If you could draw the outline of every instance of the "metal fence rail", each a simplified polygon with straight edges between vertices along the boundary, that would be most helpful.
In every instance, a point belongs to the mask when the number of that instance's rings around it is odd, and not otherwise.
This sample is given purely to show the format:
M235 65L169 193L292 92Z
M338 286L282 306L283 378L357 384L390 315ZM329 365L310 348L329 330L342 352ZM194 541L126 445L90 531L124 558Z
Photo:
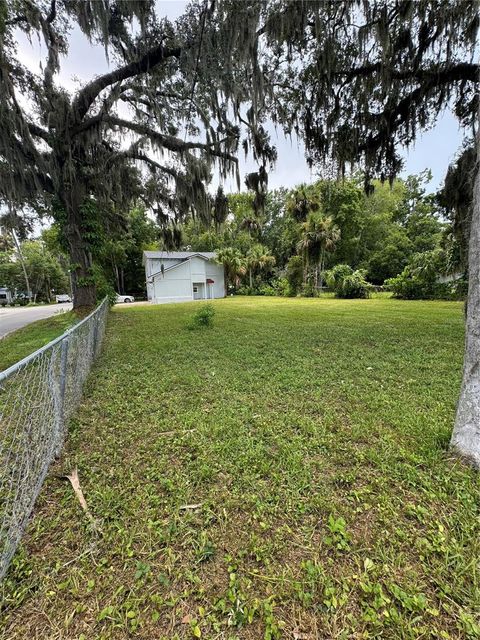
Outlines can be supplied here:
M27 524L51 462L61 451L69 418L80 400L84 383L103 340L108 309L108 302L106 298L91 314L56 339L6 370L0 373L0 581L4 576Z

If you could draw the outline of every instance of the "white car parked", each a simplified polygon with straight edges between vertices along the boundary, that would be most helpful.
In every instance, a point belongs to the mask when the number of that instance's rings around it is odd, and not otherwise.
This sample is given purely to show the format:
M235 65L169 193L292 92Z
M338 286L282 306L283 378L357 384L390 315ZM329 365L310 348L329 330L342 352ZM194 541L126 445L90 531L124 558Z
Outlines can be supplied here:
M134 302L134 297L130 295L124 295L116 294L116 303L130 303Z
M66 294L59 294L55 296L55 298L57 303L68 303L72 302L70 295Z

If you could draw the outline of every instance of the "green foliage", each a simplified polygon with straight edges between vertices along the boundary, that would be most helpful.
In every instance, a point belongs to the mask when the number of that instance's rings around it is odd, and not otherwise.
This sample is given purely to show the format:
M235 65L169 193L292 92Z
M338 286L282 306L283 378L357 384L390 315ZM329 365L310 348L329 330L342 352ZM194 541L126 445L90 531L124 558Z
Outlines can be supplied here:
M349 265L345 264L337 264L330 270L326 272L325 277L326 283L329 288L335 291L341 288L343 282L345 278L353 273L353 269Z
M276 288L274 286L267 284L263 284L265 285L261 285L258 289L258 295L262 296L272 296L279 295Z
M238 295L261 296L277 296L288 297L292 296L291 289L287 279L281 277L272 279L267 283L260 283L251 287L248 285L244 285L238 288L236 292Z
M321 195L322 209L325 216L331 217L334 224L340 232L335 248L335 261L340 263L357 264L361 259L364 251L363 238L368 220L365 214L365 193L360 181L355 179L349 179L340 181L326 180L319 181L318 188Z
M336 296L342 298L369 298L373 289L371 284L367 282L365 275L366 271L358 269L354 271L351 275L347 275L343 280L342 284L336 292Z
M286 271L286 278L288 282L290 289L290 295L295 296L300 292L302 286L304 273L302 256L294 255L289 260L287 264Z
M244 261L245 267L248 274L250 287L253 287L253 283L263 275L270 274L275 264L275 259L271 254L268 248L265 247L260 244L254 244L249 250Z
M319 213L310 213L307 217L306 221L301 224L301 237L298 245L298 249L304 256L306 263L319 266L322 271L325 253L333 253L340 238L340 229L334 225L332 218L326 217Z
M389 229L381 244L380 241L376 248L369 256L367 264L368 276L373 283L381 285L385 280L398 274L406 265L409 259L412 254L413 246L404 228L399 227Z
M68 275L65 267L51 251L43 240L29 240L21 243L21 252L34 302L50 302L55 293L64 293L69 292L70 288ZM0 252L0 285L9 288L12 292L16 290L26 293L26 283L21 261L16 251L11 250L4 252Z
M340 551L346 551L350 549L350 545L349 542L351 537L347 531L345 519L343 517L335 518L331 513L328 519L327 526L329 531L329 535L325 539L326 544L331 546Z
M290 283L288 279L283 277L280 277L271 281L271 287L275 290L275 295L291 297L293 295L291 288Z
M159 227L148 218L144 209L137 207L118 217L122 222L116 221L119 226L106 227L99 230L99 235L101 239L97 244L94 254L96 264L103 271L105 282L100 284L103 294L107 287L120 293L129 293L140 299L145 296L145 272L142 260L144 250L154 249L158 248L159 234ZM98 268L96 272L98 278Z
M450 222L450 227L447 233L451 233L450 244L454 244L454 250L451 254L449 262L452 270L464 271L467 269L468 247L473 200L474 184L476 168L476 146L468 139L455 161L449 166L443 186L437 195L439 203Z
M365 276L366 274L364 270L354 270L347 265L336 265L333 269L326 273L326 281L328 285L335 293L336 297L341 298L369 298L373 289L371 284L367 282Z
M319 195L314 185L309 185L303 184L292 190L289 195L286 202L286 210L289 216L297 222L301 223L305 222L310 215L319 212L321 206Z
M197 309L192 316L188 324L188 328L192 330L207 328L212 328L215 314L214 306L210 304L206 304Z
M308 281L302 284L301 293L302 296L308 298L317 297L319 294L319 290L311 280L308 280Z
M107 297L111 306L116 303L116 293L114 288L111 283L107 278L104 270L98 264L94 264L91 270L92 274L92 279L95 284L97 301L100 301Z
M444 273L445 257L443 250L437 249L436 250L415 254L410 262L398 276L385 281L385 287L393 293L395 297L406 299L462 299L466 294L466 283L464 279L457 279L450 282L438 282L438 277Z
M290 291L282 290L281 294L315 296L322 285L324 271L338 264L350 264L353 270L366 269L370 283L382 285L385 279L399 275L416 251L432 250L442 246L445 250L445 261L454 264L457 247L439 220L440 211L434 197L425 191L431 176L427 171L418 175L395 180L390 184L376 180L372 182L373 191L366 195L363 186L363 176L358 175L342 180L321 180L309 185L302 185L290 191L283 189L274 190L267 195L263 214L259 217L253 210L252 194L228 194L229 214L220 225L211 224L206 226L196 219L183 226L184 249L234 252L232 273L228 273L229 286L244 294L258 294L264 285L275 288L274 281L284 277L290 282ZM256 257L268 257L267 263Z
M225 270L226 286L230 285L235 288L239 286L241 276L246 273L245 259L244 258L239 250L233 247L226 247L219 250L216 257L218 263L223 264Z

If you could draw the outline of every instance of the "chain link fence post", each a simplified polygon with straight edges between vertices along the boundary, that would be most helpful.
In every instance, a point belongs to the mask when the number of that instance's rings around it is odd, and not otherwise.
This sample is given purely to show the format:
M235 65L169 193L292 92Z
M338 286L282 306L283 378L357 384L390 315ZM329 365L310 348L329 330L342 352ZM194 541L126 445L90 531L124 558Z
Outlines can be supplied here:
M58 438L57 447L55 453L55 457L58 458L60 454L63 445L65 428L65 394L67 370L67 364L69 345L69 335L67 333L61 343L60 354L59 389L58 418Z

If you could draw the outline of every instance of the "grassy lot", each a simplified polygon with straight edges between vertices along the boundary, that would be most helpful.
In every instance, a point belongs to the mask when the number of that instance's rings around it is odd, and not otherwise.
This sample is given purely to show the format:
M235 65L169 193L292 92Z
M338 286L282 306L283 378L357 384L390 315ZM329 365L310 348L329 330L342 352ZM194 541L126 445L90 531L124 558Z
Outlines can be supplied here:
M215 302L215 327L193 332L185 327L197 304L115 309L111 314L104 353L87 385L86 399L75 417L66 453L49 476L24 543L4 584L2 621L5 638L81 640L206 638L215 639L479 638L479 476L450 457L447 450L460 380L463 334L462 305L448 302L404 302L378 299L359 301L240 298ZM98 524L92 528L68 484L57 477L77 466L87 502Z
M0 371L2 371L10 366L46 344L61 334L76 322L79 318L71 311L69 312L59 313L46 319L39 320L9 334L0 340Z

